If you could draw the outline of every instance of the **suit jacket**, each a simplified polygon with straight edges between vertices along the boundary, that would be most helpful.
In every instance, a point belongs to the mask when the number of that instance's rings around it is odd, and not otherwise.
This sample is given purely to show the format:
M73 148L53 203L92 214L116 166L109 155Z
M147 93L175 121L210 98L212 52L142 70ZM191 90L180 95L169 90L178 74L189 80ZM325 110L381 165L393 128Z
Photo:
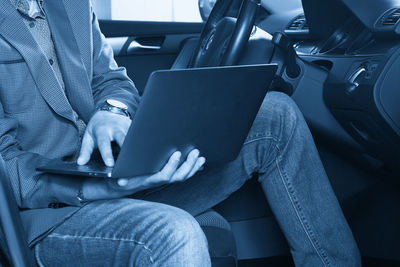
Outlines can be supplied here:
M131 80L127 77L125 69L118 67L113 58L112 50L101 33L89 0L49 0L44 2L44 8L52 34L66 88L66 97L48 61L18 13L9 0L0 0L0 152L6 162L14 194L21 209L21 214L28 236L28 241L32 245L47 232L77 211L80 205L76 197L80 182L76 178L40 173L35 170L37 166L45 164L49 159L68 157L75 153L79 145L79 134L73 113L74 109L87 124L97 106L109 98L117 99L127 104L133 115L139 102L139 96ZM55 209L48 208L50 203L67 203L70 207Z

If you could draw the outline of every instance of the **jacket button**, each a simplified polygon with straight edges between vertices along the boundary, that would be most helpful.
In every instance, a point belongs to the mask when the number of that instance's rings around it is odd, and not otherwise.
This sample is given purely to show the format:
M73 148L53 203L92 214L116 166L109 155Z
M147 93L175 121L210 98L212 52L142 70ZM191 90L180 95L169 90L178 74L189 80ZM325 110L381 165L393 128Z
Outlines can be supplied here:
M50 66L51 65L55 64L54 63L54 60L53 59L49 59Z

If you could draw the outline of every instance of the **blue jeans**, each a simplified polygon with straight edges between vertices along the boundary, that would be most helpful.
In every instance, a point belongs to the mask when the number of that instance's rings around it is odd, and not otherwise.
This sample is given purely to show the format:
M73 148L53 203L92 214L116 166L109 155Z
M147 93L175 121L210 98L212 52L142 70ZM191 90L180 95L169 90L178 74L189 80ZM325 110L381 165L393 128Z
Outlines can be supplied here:
M168 211L170 218L164 214L172 206L182 209L193 215L197 215L222 201L238 189L257 172L259 176L259 181L275 216L289 244L296 266L361 266L360 254L349 227L344 217L319 158L314 142L302 115L291 99L283 94L271 91L266 97L237 159L223 166L207 169L184 183L168 185L138 193L134 197L148 202L126 199L117 201L95 202L87 206L55 230L36 247L37 255L45 262L51 262L55 259L51 255L56 249L63 258L68 247L75 255L91 261L108 254L115 256L101 258L104 265L111 266L119 253L127 256L118 259L137 263L146 263L145 258L150 256L157 266L165 262L165 266L207 266L209 260L205 250L204 237L198 233L198 226L178 209ZM135 240L131 244L142 243L151 250L152 254L142 246L140 253L137 245L122 246L120 241L105 245L103 239L109 236ZM172 225L181 223L173 213L175 212L186 219L183 228L186 232L169 230ZM165 240L176 240L173 235L186 236L180 246L172 242L165 244ZM174 264L167 264L170 255ZM94 206L97 212L93 218L93 210ZM162 220L158 221L157 216L161 216ZM162 238L153 236L166 235ZM168 204L169 206L154 203ZM166 232L172 235L167 237Z
M51 232L46 238L35 246L34 251L39 266L83 266L87 267L102 266L116 267L121 266L164 266L168 267L193 266L210 266L210 260L207 247L207 240L196 220L188 213L180 209L163 204L133 199L116 199L118 200L100 201L92 202L81 209L70 218Z

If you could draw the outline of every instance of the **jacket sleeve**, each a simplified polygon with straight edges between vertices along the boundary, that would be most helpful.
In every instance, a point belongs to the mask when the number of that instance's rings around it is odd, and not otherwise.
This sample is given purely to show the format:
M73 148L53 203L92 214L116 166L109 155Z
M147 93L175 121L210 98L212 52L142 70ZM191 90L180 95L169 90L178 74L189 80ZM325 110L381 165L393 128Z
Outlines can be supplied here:
M125 67L118 67L117 63L115 62L112 47L107 42L103 34L101 33L96 15L92 11L92 27L93 49L93 70L92 87L96 108L106 100L112 98L120 101L126 104L132 116L133 116L137 109L140 99L137 89L131 79L127 75Z
M45 164L49 160L37 154L23 151L19 145L16 139L18 128L18 121L8 116L4 113L2 105L0 101L0 153L6 164L8 174L13 191L19 207L24 209L47 208L50 203L63 203L77 206L81 205L77 198L77 194L81 183L80 179L62 176L45 174L36 171L36 167ZM0 177L1 180L7 177Z

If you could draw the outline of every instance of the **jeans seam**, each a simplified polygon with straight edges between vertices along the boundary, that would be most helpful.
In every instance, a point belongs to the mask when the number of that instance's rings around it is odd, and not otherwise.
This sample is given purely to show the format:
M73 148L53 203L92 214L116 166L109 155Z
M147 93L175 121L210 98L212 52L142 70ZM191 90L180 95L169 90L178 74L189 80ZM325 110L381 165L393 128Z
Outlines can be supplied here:
M263 140L267 140L269 139L276 143L277 143L279 139L272 135L272 133L268 132L266 133L261 133L253 135L247 138L251 140L249 140L243 144L243 146L246 145L251 144L251 143ZM273 163L273 159L272 158L270 162L263 162L266 160L264 159L262 163L259 164L263 167L261 168L260 168L258 172L260 173L264 173L269 166ZM279 148L276 146L275 144L275 148ZM258 181L261 182L261 180Z
M276 159L277 168L283 184L287 193L298 218L301 224L303 229L315 250L325 266L331 266L330 262L326 255L324 251L320 246L318 241L313 237L314 235L301 210L301 206L297 201L293 199L294 193L293 188L288 180L287 175L284 171L279 164L281 160L280 151L279 147L277 147L279 155Z
M144 242L141 242L134 239L124 238L114 238L95 236L91 236L71 235L62 235L55 233L49 234L47 238L51 237L54 238L70 238L93 239L109 240L114 241L131 242L137 245L138 245L142 246L145 250L149 252L149 257L151 264L154 264L154 260L152 256L153 252Z
M35 256L37 263L39 266L40 267L45 267L45 266L42 261L40 257L39 249L40 243L36 245L34 251Z
M249 141L245 141L243 145L245 145L258 141L266 139L271 139L276 142L279 140L270 133L264 133L262 134L256 134L251 136L246 139Z

